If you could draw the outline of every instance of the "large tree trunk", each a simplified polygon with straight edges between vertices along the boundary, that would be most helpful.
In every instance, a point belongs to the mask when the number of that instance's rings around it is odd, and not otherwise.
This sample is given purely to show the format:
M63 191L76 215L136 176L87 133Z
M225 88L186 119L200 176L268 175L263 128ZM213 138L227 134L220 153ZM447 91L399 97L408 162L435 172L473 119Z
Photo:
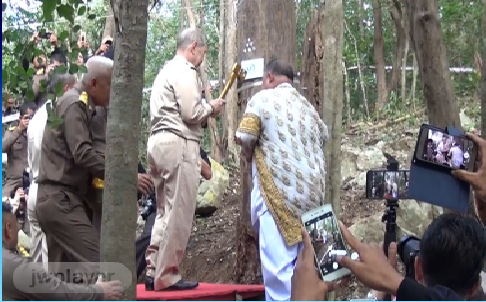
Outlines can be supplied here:
M395 25L395 34L396 40L395 45L392 65L391 78L388 87L388 94L389 94L397 89L400 78L401 73L400 71L405 50L406 33L405 28L403 21L403 12L401 3L397 0L393 0L390 4L390 13Z
M293 0L270 1L266 0L257 0L253 1L241 1L238 7L238 25L237 29L238 51L238 61L264 57L265 63L274 56L278 55L279 59L287 61L295 70L296 64L296 26L295 5ZM261 276L258 243L258 237L251 225L250 212L250 200L251 180L245 160L241 157L242 188L241 213L237 223L237 261L235 273L236 282L253 284L262 282ZM240 113L245 109L246 100L260 90L259 86L240 92L241 105ZM246 43L252 43L251 51L247 51Z
M115 39L116 43L113 74L111 83L110 100L110 109L107 124L106 142L107 140L105 177L106 187L104 192L101 237L101 262L120 263L131 271L131 283L124 292L123 300L136 301L136 294L135 251L133 247L136 235L137 202L138 140L139 141L142 98L147 34L148 0L127 0L121 1L111 0L114 13L115 25Z
M438 0L404 0L406 3L406 9L409 16L410 34L411 44L414 50L418 64L420 74L422 78L424 98L427 104L429 123L436 126L441 127L451 126L460 127L459 110L452 85L449 67L446 56L446 50L442 40L442 35L440 21L438 14Z
M341 210L340 200L341 184L341 144L342 122L343 92L342 52L343 48L343 7L342 0L321 0L320 16L323 45L325 49L322 61L321 70L323 77L323 88L321 86L323 105L321 116L328 127L330 138L325 147L325 155L327 169L326 180L326 200L332 202L334 214L339 217Z
M482 19L483 41L483 51L482 55L481 74L482 81L481 98L481 135L484 137L486 134L486 0L483 0L483 14Z
M300 82L302 95L311 103L313 104L316 110L319 110L319 96L318 85L319 81L318 79L319 75L317 71L320 60L317 60L316 51L316 36L318 32L317 26L318 18L317 12L312 11L311 16L311 20L307 22L306 27L303 49L301 59L301 71Z
M106 19L105 24L103 35L101 38L102 39L103 39L108 36L112 37L113 38L115 34L115 20L113 10L109 2L110 1L106 1L107 9L107 15ZM102 42L101 40L100 43Z
M375 115L379 116L381 110L387 101L387 83L385 69L384 48L384 44L382 22L382 12L380 0L372 0L373 7L373 11L374 43L374 52L375 66L377 81L378 99L375 108Z
M225 107L227 121L228 125L227 130L228 153L230 162L236 162L238 157L237 152L236 145L233 139L236 132L238 115L238 98L236 85L232 85L228 92L226 99L227 102ZM225 42L225 72L229 75L229 70L237 60L237 48L236 27L237 29L236 20L236 12L234 11L236 8L233 1L228 1L226 8L226 25L227 23Z
M224 0L220 0L219 5L219 38L218 61L218 86L217 90L219 95L223 91L224 87L223 83L226 75L225 55L226 35L226 6ZM230 139L233 139L228 136L228 123L227 112L225 111L222 116L223 131L222 138L222 149L223 153L222 155L223 159L228 159L228 144Z

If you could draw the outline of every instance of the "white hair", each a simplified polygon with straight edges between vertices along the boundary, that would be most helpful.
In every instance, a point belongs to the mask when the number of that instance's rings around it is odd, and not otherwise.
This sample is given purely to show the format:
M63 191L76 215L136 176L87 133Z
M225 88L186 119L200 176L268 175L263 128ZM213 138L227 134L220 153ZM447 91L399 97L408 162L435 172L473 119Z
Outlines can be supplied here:
M206 39L203 32L199 29L195 28L188 28L179 33L179 34L177 38L177 49L180 50L187 48L190 45L195 42L197 43L197 46L206 46Z
M112 60L106 57L102 56L93 56L86 62L86 66L88 71L86 74L83 74L82 81L83 85L86 85L89 80L101 76L105 75L110 72L110 75L114 65L114 63Z

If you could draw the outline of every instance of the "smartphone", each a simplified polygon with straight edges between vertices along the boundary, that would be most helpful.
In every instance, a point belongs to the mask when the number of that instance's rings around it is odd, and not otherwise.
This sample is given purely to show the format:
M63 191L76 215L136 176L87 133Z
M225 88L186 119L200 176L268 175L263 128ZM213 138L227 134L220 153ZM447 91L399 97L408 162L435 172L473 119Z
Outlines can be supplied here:
M42 33L44 34L39 33L39 37L42 39L48 39L46 40L50 39L51 35L51 33L49 32L45 32L47 33Z
M451 135L446 133L445 130L425 124L423 124L420 129L418 141L414 156L414 160L415 160L449 169L461 169L469 171L473 171L475 167L477 157L478 149L474 142L463 135L457 136Z
M351 274L350 270L342 267L336 262L335 257L338 255L348 255L348 251L343 239L337 220L332 210L332 205L327 204L303 214L302 217L302 222L307 231L309 232L314 249L315 261L316 268L319 272L320 276L323 281L335 281Z
M370 200L383 199L408 199L408 193L410 174L410 170L389 171L387 170L369 170L366 175L366 198Z

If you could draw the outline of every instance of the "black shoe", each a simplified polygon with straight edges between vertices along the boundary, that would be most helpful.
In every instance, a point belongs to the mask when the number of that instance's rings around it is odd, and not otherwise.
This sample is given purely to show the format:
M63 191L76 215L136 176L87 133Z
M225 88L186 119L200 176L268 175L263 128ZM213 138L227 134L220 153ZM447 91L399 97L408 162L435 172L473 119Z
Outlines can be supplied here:
M145 290L148 291L154 291L154 278L152 277L146 276L145 281Z
M181 280L179 281L173 285L163 290L188 290L196 288L198 286L198 282L193 282Z

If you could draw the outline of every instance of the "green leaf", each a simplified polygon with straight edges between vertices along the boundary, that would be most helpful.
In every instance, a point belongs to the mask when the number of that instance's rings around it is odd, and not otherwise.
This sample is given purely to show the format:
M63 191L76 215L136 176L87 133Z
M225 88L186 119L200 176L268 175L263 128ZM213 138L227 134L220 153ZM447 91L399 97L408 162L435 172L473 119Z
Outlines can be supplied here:
M83 65L79 65L78 67L78 71L82 73L87 73L87 67Z
M2 3L2 12L4 12L6 10L7 6L7 4L3 2Z
M62 17L69 21L70 23L74 23L74 9L71 5L65 4L60 4L56 9L56 10L60 17Z
M67 72L68 68L67 66L56 66L54 72L57 74L65 74Z
M46 90L47 85L47 81L46 79L42 79L41 81L40 79L39 88L39 92L45 92Z
M78 71L78 65L74 64L70 64L69 71L70 74L76 74Z
M28 100L33 100L34 98L34 91L33 93L32 89L30 89L28 90L26 95Z
M80 6L78 9L78 16L81 16L85 14L86 12L86 6Z
M61 97L64 93L64 83L61 81L60 81L56 84L55 89L56 98L57 97Z
M56 0L44 0L42 3L41 7L44 19L48 22L52 21L52 15L54 11L56 8Z
M79 25L75 25L73 28L73 32L75 32L75 33L79 31L81 28L81 26Z
M34 74L34 70L33 68L29 68L26 73L26 74L29 78L33 76Z
M88 15L88 20L94 20L96 18L96 14L92 14Z
M59 40L62 41L67 40L65 39L69 38L70 33L68 32L70 31L65 31L67 30L63 31L59 34Z

